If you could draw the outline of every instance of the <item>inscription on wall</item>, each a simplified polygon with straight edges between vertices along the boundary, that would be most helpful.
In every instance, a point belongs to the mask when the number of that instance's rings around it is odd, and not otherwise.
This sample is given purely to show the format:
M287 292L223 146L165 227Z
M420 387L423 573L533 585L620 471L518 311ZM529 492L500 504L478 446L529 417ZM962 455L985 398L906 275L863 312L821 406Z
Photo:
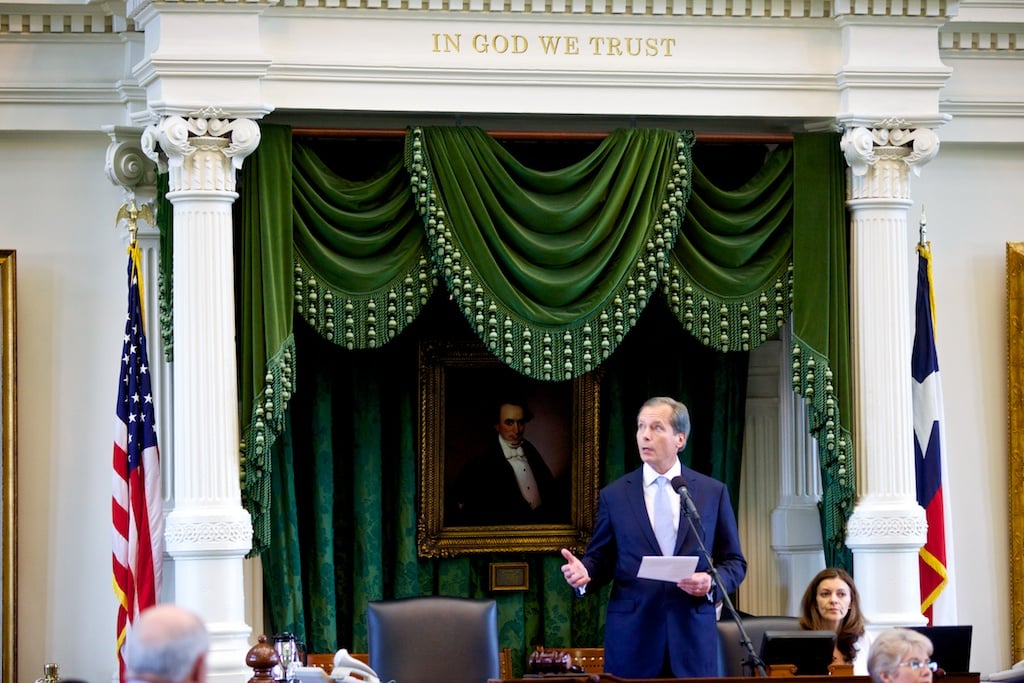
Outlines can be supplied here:
M618 57L638 57L645 58L672 57L676 38L662 37L596 35L587 36L571 35L556 35L492 34L432 33L432 52L446 54L480 54L523 55L529 53L572 56L583 55Z

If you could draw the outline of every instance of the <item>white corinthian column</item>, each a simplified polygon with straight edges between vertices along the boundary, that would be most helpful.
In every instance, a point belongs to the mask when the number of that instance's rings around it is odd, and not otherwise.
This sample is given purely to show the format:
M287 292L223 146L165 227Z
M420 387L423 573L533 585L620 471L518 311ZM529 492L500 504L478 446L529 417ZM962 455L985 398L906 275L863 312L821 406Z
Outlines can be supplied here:
M889 119L868 126L847 128L841 143L849 167L847 197L852 220L850 244L852 342L855 420L853 432L857 453L859 499L848 525L846 542L853 552L855 577L870 630L877 632L891 626L926 623L920 612L918 553L926 538L925 513L916 501L913 431L911 362L913 323L907 228L910 200L910 171L915 173L938 152L938 138L931 128L914 128L905 121Z
M169 200L173 205L173 347L174 417L173 508L166 520L165 545L173 561L174 602L197 612L205 621L211 633L209 680L240 683L252 675L245 663L250 631L244 616L243 559L252 546L252 520L241 505L233 287L232 204L237 197L234 174L260 141L259 128L251 119L224 119L216 111L204 111L186 118L170 116L145 130L142 147L155 159L162 150L169 170Z

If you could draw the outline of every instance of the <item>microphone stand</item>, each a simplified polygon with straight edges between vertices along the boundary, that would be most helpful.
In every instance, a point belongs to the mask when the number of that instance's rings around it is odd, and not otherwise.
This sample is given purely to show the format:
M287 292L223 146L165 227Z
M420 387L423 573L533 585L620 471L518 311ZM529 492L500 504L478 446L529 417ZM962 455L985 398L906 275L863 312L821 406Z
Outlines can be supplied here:
M756 671L759 677L768 677L763 660L757 655L739 614L735 608L727 592L703 539L703 535L697 525L700 520L696 523L691 514L691 507L693 515L697 515L696 510L690 497L684 486L680 492L681 508L698 543L700 552L707 562L714 585L721 587L723 594L723 605L737 626L741 638L740 642L748 653L748 662Z

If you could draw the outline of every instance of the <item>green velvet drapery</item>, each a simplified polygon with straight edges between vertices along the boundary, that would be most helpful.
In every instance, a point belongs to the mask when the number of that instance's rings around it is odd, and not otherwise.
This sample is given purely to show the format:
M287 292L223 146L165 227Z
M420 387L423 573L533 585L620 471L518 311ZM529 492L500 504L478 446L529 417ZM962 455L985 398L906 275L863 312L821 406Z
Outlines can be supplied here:
M803 393L813 408L812 432L819 437L826 489L823 514L827 560L843 565L843 530L853 502L853 462L849 431L845 236L841 189L842 168L834 135L801 135L795 139L793 164L778 150L751 181L737 191L719 192L705 184L704 199L689 210L691 136L659 131L623 131L611 136L586 160L559 173L532 171L502 152L491 139L472 128L410 130L404 162L408 178L396 166L369 183L343 180L302 152L293 155L289 129L265 125L261 146L243 169L245 218L240 239L239 369L243 443L243 501L255 521L254 552L262 552L269 538L270 482L269 447L281 432L296 367L289 305L327 338L347 348L374 348L392 339L417 316L440 276L485 345L508 364L524 373L553 380L582 372L612 353L659 285L685 328L716 349L748 349L772 334L793 308L798 312L794 351L794 389ZM579 300L503 302L495 293L516 289L515 273L527 272L532 293L564 281L562 269L584 263L598 270L575 269L604 294ZM659 191L636 179L635 169L657 160L670 168L651 177ZM499 200L519 184L521 209L509 210ZM636 229L623 235L608 232L609 216ZM296 195L294 247L289 237L293 175ZM401 206L406 181L414 197L415 214ZM675 240L682 210L692 219L682 223L685 239ZM804 201L786 218L798 188ZM580 199L590 192L607 199L602 203ZM309 189L322 181L323 203ZM375 277L340 279L352 272ZM550 261L562 252L569 254L565 262ZM522 219L543 221L539 230ZM481 235L489 235L492 243L480 246ZM500 263L489 251L505 253Z
M853 499L852 451L845 412L849 407L842 165L835 135L805 135L771 154L759 173L738 189L720 190L689 163L692 137L663 131L624 131L612 135L584 160L560 172L534 172L474 128L410 130L404 154L371 179L347 180L308 147L292 142L288 129L265 125L261 147L243 168L239 268L240 403L245 438L243 495L256 527L255 552L266 551L270 538L285 551L264 554L269 586L290 577L308 586L268 591L274 623L296 630L310 628L311 645L360 644L359 622L337 623L338 615L360 615L368 598L421 593L471 594L482 590L480 560L416 561L414 546L393 543L414 526L415 457L382 462L377 453L414 453L414 434L386 432L380 422L416 425L417 414L408 397L398 400L396 417L378 396L416 376L414 367L382 385L372 379L393 377L363 350L384 347L417 320L441 281L477 337L510 366L553 380L579 373L610 356L640 318L656 288L679 323L705 346L722 350L749 350L769 336L794 311L794 388L808 397L826 485L823 518L828 562L850 567L841 539ZM528 593L501 597L502 644L523 646L530 637L551 645L598 643L601 614L590 601L561 606L559 558L530 558L532 572L541 579ZM302 380L318 397L309 410L348 429L286 428L297 368L294 312L322 337L358 355L349 380L325 386L321 376ZM629 443L634 408L651 393L688 394L680 382L662 385L647 379L636 382L643 390L613 385L604 435L607 443ZM720 437L701 468L735 487L738 467L721 454L739 452L727 409L715 412L722 424L707 429L708 439ZM699 403L714 395L726 407L737 375L722 368L715 384L700 386ZM314 482L333 478L337 486L300 495L308 466L294 460L296 452L315 455ZM632 467L623 450L603 449L602 482ZM324 548L326 562L304 568L299 548ZM350 519L351 549L338 546L345 533L327 520ZM320 522L297 524L310 499L316 501ZM329 454L339 449L353 451L357 465L335 462ZM296 450L295 439L308 432L325 438ZM574 268L598 293L572 285ZM358 400L337 393L334 384L352 387Z
M588 600L576 600L562 578L559 554L493 553L450 559L418 559L416 554L417 378L417 343L424 338L471 340L474 332L444 296L434 296L418 321L384 349L347 351L325 342L308 325L297 325L298 387L287 414L288 426L273 447L273 509L270 547L263 553L268 619L274 628L299 634L313 651L330 651L342 646L364 652L367 646L364 619L366 601L425 594L488 597L488 562L527 562L530 578L528 591L497 594L501 647L512 647L517 673L536 642L553 647L601 646L606 591ZM676 395L692 406L693 432L683 460L736 486L743 426L747 353L720 353L702 346L675 322L663 301L654 300L603 372L600 477L603 484L640 465L633 441L636 408L651 395Z

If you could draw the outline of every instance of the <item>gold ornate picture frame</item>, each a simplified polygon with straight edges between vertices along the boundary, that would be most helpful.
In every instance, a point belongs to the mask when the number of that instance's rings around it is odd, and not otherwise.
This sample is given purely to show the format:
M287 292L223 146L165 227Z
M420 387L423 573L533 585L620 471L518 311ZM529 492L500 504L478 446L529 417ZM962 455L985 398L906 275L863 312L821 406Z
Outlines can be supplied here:
M480 553L555 552L564 547L581 552L588 542L596 515L600 402L599 382L594 372L567 382L541 382L523 377L500 362L481 345L426 340L419 348L419 512L417 528L418 553L422 557L448 557ZM498 442L495 430L494 400L512 386L515 394L526 398L533 416L524 435L546 461L560 490L559 512L547 523L472 525L458 518L453 499L453 488L466 462ZM485 492L493 481L473 482Z
M0 250L0 416L0 441L2 448L0 455L0 480L3 488L0 494L0 517L2 521L2 538L0 542L0 587L2 606L0 610L0 641L2 649L2 660L0 664L0 682L11 683L17 682L16 645L17 620L16 599L17 536L16 513L17 387L17 333L16 254L15 250Z
M1009 520L1010 535L1009 552L1011 611L1011 661L1024 660L1024 242L1006 243L1006 286L1007 308L1006 330L1007 340L1007 365Z

